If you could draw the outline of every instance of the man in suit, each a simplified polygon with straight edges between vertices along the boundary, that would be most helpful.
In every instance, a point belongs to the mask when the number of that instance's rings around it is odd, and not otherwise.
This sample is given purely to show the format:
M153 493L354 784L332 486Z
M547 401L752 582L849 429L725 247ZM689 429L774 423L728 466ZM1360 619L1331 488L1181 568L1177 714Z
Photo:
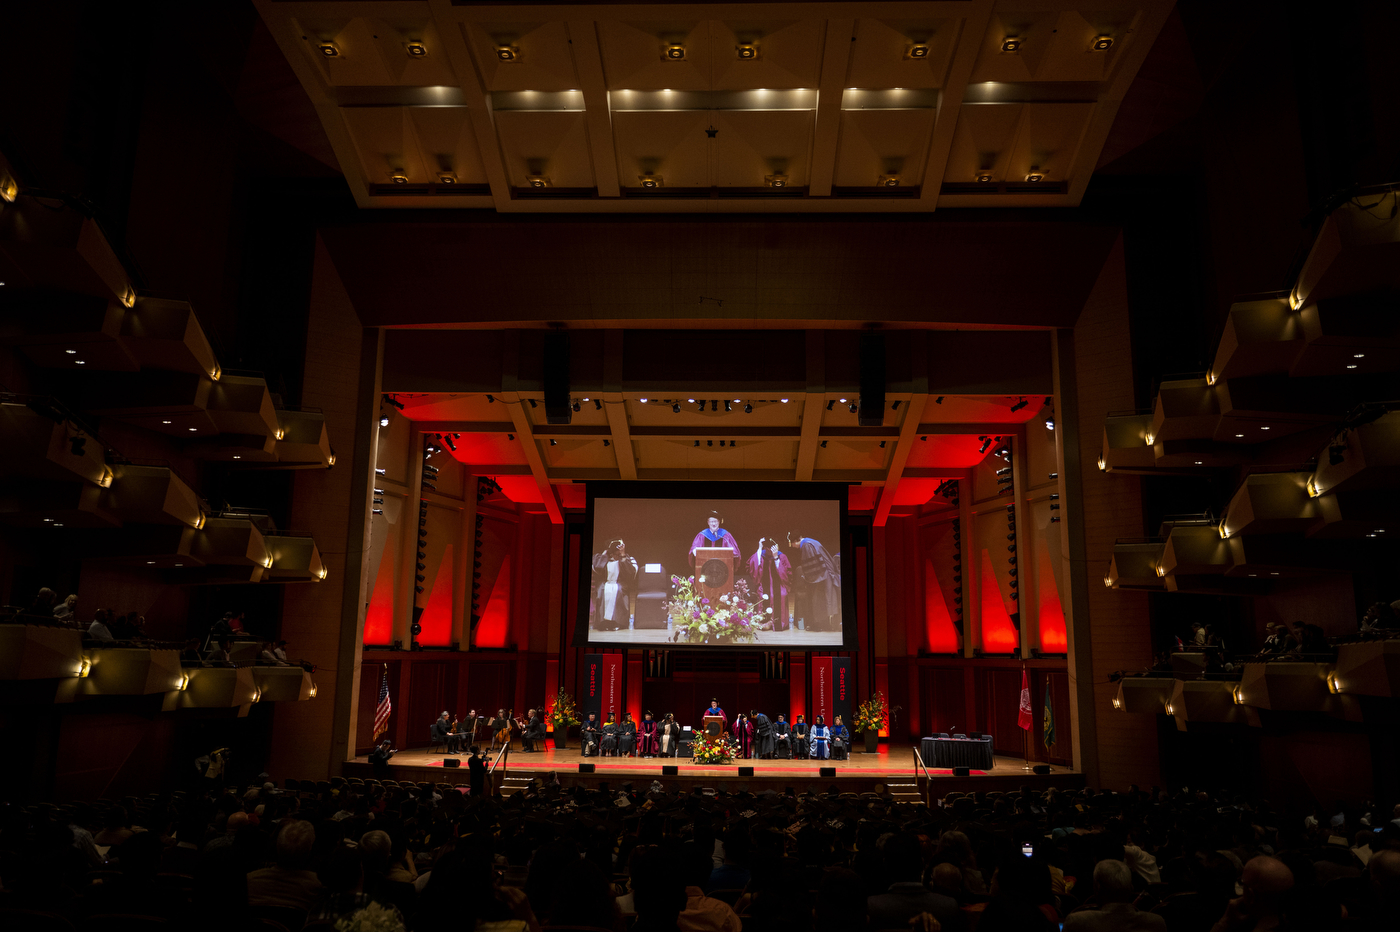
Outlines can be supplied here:
M384 738L376 749L370 753L369 758L376 778L388 778L390 774L388 762L395 752L390 748L391 742L388 738Z
M907 831L887 838L883 852L885 874L891 883L886 893L868 897L867 904L870 927L878 929L904 928L918 914L928 912L936 918L945 932L958 932L966 928L966 920L956 900L928 889L921 882L922 849L918 837Z
M1066 915L1062 928L1068 932L1166 932L1168 927L1164 918L1154 913L1139 911L1132 905L1136 894L1133 884L1132 871L1123 860L1103 860L1096 864L1093 871L1094 898L1099 904L1098 908L1084 908Z
M435 746L440 745L447 747L448 753L452 753L449 746L450 717L448 712L444 711L432 725L430 731L430 739Z
M527 751L537 751L536 742L543 742L545 735L545 729L536 709L530 709L528 715L527 726L522 735L522 750Z

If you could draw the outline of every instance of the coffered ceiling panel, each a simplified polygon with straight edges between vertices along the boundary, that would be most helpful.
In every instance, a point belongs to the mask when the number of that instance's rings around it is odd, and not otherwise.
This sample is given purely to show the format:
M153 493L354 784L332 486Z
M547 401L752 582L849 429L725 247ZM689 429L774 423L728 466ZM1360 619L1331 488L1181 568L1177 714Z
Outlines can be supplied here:
M1007 169L1008 176L1013 179L1024 178L1031 169L1036 168L1045 173L1045 182L1062 181L1071 175L1077 150L1094 105L1084 104L1033 103L1025 105L1016 145L1010 156Z
M550 184L557 187L591 187L594 183L589 154L586 119L582 112L544 112L511 111L498 113L496 118L511 183L518 187L530 186L529 176L547 177Z
M371 184L389 184L394 172L403 172L412 184L430 182L430 165L424 162L412 125L409 110L391 107L364 107L360 108L344 108L343 115L347 127L358 151L364 176Z
M301 21L298 36L302 54L314 64L332 86L422 86L455 85L458 81L450 66L435 23L431 19L387 20L367 17L323 18L313 16ZM327 54L326 44L331 46L332 55Z
M912 110L877 110L845 111L841 112L841 135L834 183L839 186L868 187L876 185L880 175L898 174L900 186L914 186L920 184L925 166L928 136L933 124L934 111L928 109Z
M487 178L472 130L468 110L463 107L418 107L405 109L415 132L423 162L432 172L454 172L458 184L485 184Z
M541 91L569 90L579 87L579 81L575 71L568 32L563 21L538 23L468 23L464 27L469 38L472 52L488 91L536 90Z
M716 21L711 23L714 85L718 89L773 88L815 88L819 82L825 24L822 20L809 19L787 22ZM752 44L756 49L756 57L751 59L740 58L740 44Z
M857 23L850 64L845 86L861 88L937 88L943 86L962 22L958 19L896 20L860 19Z
M982 172L990 172L990 182L1005 181L1025 106L1021 104L987 104L963 107L946 168L945 179L954 182L974 182Z
M673 21L640 22L602 21L597 24L607 88L706 90L714 88L714 77L711 58L715 44L708 21L677 22ZM672 60L664 57L668 45L678 45L684 49L684 59Z

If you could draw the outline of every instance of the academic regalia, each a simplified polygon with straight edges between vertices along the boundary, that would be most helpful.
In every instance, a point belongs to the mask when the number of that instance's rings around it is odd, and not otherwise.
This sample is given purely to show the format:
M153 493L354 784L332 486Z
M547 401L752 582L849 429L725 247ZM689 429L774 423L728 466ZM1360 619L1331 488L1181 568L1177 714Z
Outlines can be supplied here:
M821 723L812 726L810 738L811 742L810 756L815 759L829 759L830 753L831 729L827 726Z
M780 551L776 557L766 548L757 552L747 561L746 568L748 576L755 581L760 594L768 596L769 600L764 607L772 607L771 619L775 631L789 630L789 599L792 568L789 558Z
M592 556L592 585L593 593L591 617L592 626L597 629L610 630L627 627L630 618L631 608L637 589L638 564L634 557L625 555L618 559L610 559L611 555L606 551Z
M723 709L718 707L713 706L706 709L702 714L702 723L703 717L707 716L718 715L721 719L721 730L727 732L728 730L728 723L727 716Z
M619 727L615 721L609 719L602 727L601 751L606 755L616 755L618 748Z
M754 732L754 750L755 756L761 759L767 759L772 757L774 752L774 741L771 723L765 714L757 712L752 721Z
M689 553L689 559L692 570L696 570L696 556L695 552L697 548L729 547L734 555L736 567L743 561L742 553L736 540L727 530L721 528L717 531L712 531L707 528L694 537Z
M619 726L619 753L624 756L630 756L634 753L637 737L637 727L634 721L628 719Z
M735 735L740 747L740 755L746 759L754 758L754 727L753 722L741 714L736 719L734 729Z
M673 721L663 723L660 727L660 754L665 757L678 757L680 739L682 732L681 726Z
M798 758L809 758L810 742L810 725L804 721L798 721L793 723L791 727L793 757Z
M837 564L819 541L804 537L798 543L799 554L796 569L797 614L805 620L805 629L819 631L835 630L837 626L833 624L833 615L838 619L841 611L840 592L840 572Z
M594 756L598 754L601 746L601 730L596 720L585 720L581 728L581 740L583 756Z
M644 719L640 725L640 738L639 753L644 756L656 756L660 751L660 729L657 722L651 719Z
M844 725L838 725L831 728L832 740L832 759L843 760L849 759L850 734Z
M780 720L772 724L774 747L774 756L784 759L789 759L792 755L792 750L790 733L791 727L789 723Z

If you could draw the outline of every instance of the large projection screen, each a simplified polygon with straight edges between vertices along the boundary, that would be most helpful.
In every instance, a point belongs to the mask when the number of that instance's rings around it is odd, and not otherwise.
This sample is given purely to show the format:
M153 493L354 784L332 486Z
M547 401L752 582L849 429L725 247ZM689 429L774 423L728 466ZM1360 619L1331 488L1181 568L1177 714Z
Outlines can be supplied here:
M582 578L576 645L642 648L729 647L766 650L847 649L856 639L843 563L846 488L839 486L815 485L800 487L742 485L620 483L590 484L588 502L590 551L580 562Z

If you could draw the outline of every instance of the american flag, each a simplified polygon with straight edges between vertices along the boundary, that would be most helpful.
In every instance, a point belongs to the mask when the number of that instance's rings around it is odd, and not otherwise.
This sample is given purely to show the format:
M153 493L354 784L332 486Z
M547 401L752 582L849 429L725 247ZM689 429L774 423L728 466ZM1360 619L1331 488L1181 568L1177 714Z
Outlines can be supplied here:
M377 741L381 735L387 732L389 719L392 711L392 706L387 675L387 664L382 669L380 687L372 740Z

